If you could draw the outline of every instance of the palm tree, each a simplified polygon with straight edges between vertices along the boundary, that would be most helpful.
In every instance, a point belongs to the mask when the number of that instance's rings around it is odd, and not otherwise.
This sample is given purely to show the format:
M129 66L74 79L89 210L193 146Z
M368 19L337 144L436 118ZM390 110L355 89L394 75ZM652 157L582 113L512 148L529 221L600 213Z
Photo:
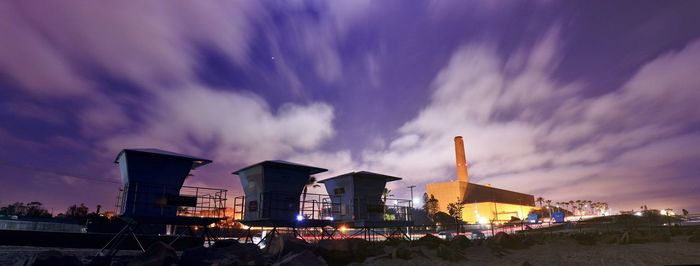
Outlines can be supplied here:
M567 210L569 210L569 207L570 203L565 201L565 202L562 203L565 205Z
M546 206L548 214L548 215L551 219L551 204L552 200L546 200L545 202L547 206Z
M386 205L387 198L389 197L393 197L394 195L389 193L391 193L391 190L387 188L384 188L382 195L382 200L385 205Z
M384 207L383 208L385 214L386 216L387 208L387 198L389 197L393 197L394 195L389 193L391 193L391 190L385 187L382 193L382 199Z
M587 206L588 206L591 212L593 212L593 208L592 204L593 202L594 201L590 200L585 201L587 202Z
M582 215L582 209L583 205L582 200L576 200L575 202L578 208L580 215Z
M305 207L305 203L307 194L307 190L309 186L313 187L314 188L320 187L320 185L316 184L317 179L313 176L310 176L308 180L306 181L302 194L302 201L300 213L303 213ZM313 209L312 211L312 216L313 214Z
M544 200L545 201L542 197L539 197L535 200L538 204L539 202L540 207L544 206L543 205Z

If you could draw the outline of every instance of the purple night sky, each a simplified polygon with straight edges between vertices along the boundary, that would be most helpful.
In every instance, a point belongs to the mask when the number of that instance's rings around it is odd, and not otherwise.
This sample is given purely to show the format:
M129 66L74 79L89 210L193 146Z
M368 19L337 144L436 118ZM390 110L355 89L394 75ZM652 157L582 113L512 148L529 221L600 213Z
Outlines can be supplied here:
M37 199L58 213L74 202L113 209L119 180L114 158L122 148L157 148L213 159L214 163L195 171L187 184L230 189L229 195L241 194L240 183L231 171L265 159L282 159L331 169L319 179L352 170L366 170L404 177L392 187L397 197L408 197L408 185L417 185L416 196L423 193L425 182L450 180L454 175L453 136L463 135L473 182L534 194L555 201L588 200L609 202L613 211L636 209L645 204L651 208L700 209L700 1L290 1L7 1L0 2L0 205Z

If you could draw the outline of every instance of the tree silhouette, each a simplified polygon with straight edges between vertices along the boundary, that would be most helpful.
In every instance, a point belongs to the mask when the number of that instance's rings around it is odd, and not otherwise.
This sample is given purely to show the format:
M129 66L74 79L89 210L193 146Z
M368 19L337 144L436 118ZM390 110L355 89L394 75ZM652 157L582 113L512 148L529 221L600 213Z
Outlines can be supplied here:
M439 211L439 203L437 199L431 193L430 197L431 198L427 201L428 205L427 209L428 211L429 218L434 221L435 221L435 216Z
M301 212L303 213L305 206L306 199L308 187L310 186L314 188L320 187L320 185L316 184L317 179L313 176L310 176L308 180L306 182L302 193L302 197ZM313 216L313 211L312 214Z
M16 202L6 206L0 208L0 213L9 216L15 216L38 217L51 217L51 214L44 208L42 203L37 201L33 201L28 203Z
M539 202L540 207L544 207L543 206L544 199L541 197L539 197L535 200L538 204Z
M458 197L456 202L452 203L449 203L447 207L448 213L448 214L454 218L456 222L458 222L462 220L463 204L462 206L461 201L459 197Z
M80 206L74 205L69 206L67 210L64 215L68 217L87 217L89 210L82 202Z

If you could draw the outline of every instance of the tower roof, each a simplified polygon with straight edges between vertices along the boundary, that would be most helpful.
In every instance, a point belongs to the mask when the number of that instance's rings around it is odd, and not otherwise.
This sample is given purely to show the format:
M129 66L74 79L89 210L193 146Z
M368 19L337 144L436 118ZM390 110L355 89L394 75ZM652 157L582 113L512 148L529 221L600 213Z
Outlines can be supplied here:
M365 177L383 179L387 182L401 180L402 178L372 172L366 171L360 171L356 172L351 172L343 174L333 177L318 181L319 183L323 183L330 180L339 178L345 176L352 176Z
M316 167L295 163L290 162L281 160L266 160L240 169L232 173L233 174L237 175L241 172L260 165L265 166L274 166L292 168L300 170L307 170L310 175L316 174L328 171L327 169Z
M141 149L124 149L120 151L115 159L114 163L118 163L119 157L124 153L142 153L151 154L181 158L189 159L193 162L192 169L195 169L201 166L208 164L212 162L212 160L200 158L188 155L152 148L145 148Z

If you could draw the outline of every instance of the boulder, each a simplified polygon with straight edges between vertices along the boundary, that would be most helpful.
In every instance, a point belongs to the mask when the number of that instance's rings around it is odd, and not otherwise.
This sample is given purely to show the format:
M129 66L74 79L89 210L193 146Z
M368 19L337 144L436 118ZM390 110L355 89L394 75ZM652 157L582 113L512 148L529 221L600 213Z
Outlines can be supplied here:
M579 244L582 245L595 245L597 242L597 238L595 235L591 234L587 234L583 233L584 234L578 234L574 236L575 241Z
M147 248L145 252L136 256L128 262L127 266L170 266L170 265L178 262L178 257L176 251L169 245L159 241L152 244Z
M403 244L401 244L395 249L393 253L393 257L396 258L407 260L410 260L413 256L413 252L407 245Z
M492 239L492 243L507 249L520 249L525 247L520 239L508 234L504 232L498 232Z
M656 231L651 233L646 236L647 241L652 242L670 242L671 240L671 234L667 232L663 231Z
M385 254L384 246L382 242L372 242L366 241L362 239L349 239L350 248L352 253L355 258L355 261L363 261L365 258L377 256ZM402 244L408 246L410 243L404 243Z
M217 264L221 265L242 264L266 264L267 259L257 245L249 243L244 244L238 243L223 243L218 245L214 245L210 248L198 247L185 250L181 256L180 265L210 265Z
M353 261L358 262L363 262L366 258L378 256L385 254L383 243L377 242L371 242L357 238L347 238L345 239L326 239L318 242L316 252L324 258L330 265L343 265Z
M700 230L696 230L688 239L689 242L694 243L700 243Z
M83 264L76 256L66 255L61 252L57 250L49 250L47 251L43 251L36 254L27 260L25 261L24 265L29 266L82 266Z
M458 251L446 245L442 244L440 244L437 248L437 256L445 260L455 262L466 260L466 257L463 255Z
M645 236L639 231L625 231L620 237L617 242L617 244L636 244L648 242Z
M322 240L317 243L317 253L323 257L329 264L334 265L345 265L353 261L355 258L351 248L351 244L350 239L337 239L339 240L325 239L327 240ZM363 258L356 258L361 261L365 259Z
M350 240L352 239L323 239L325 240L321 240L317 243L317 247L319 250L332 251L347 251L347 252L351 251L351 245ZM360 239L359 239L357 240L364 241Z
M324 259L317 256L312 252L308 250L303 251L298 253L290 253L285 256L279 261L272 265L279 266L323 266L328 265L324 260Z
M411 243L408 240L400 238L387 238L384 242L385 245L394 247L398 246L403 243Z
M241 247L243 244L238 241L239 240L233 239L228 239L224 240L219 240L215 241L213 245L211 247L216 249L217 248L226 248L237 247Z
M450 243L451 245L458 248L462 249L469 248L467 247L471 246L471 240L465 236L463 235L459 235L455 237L450 241Z
M621 234L617 233L607 233L602 235L600 241L603 243L609 244L613 244L617 243L621 236Z
M420 238L416 241L416 245L424 246L433 249L438 248L439 246L445 242L445 241L431 234L426 234L426 235Z
M305 250L313 251L314 247L310 244L301 239L296 238L290 235L279 235L270 240L266 250L267 253L274 256L281 257L289 253L300 253Z

